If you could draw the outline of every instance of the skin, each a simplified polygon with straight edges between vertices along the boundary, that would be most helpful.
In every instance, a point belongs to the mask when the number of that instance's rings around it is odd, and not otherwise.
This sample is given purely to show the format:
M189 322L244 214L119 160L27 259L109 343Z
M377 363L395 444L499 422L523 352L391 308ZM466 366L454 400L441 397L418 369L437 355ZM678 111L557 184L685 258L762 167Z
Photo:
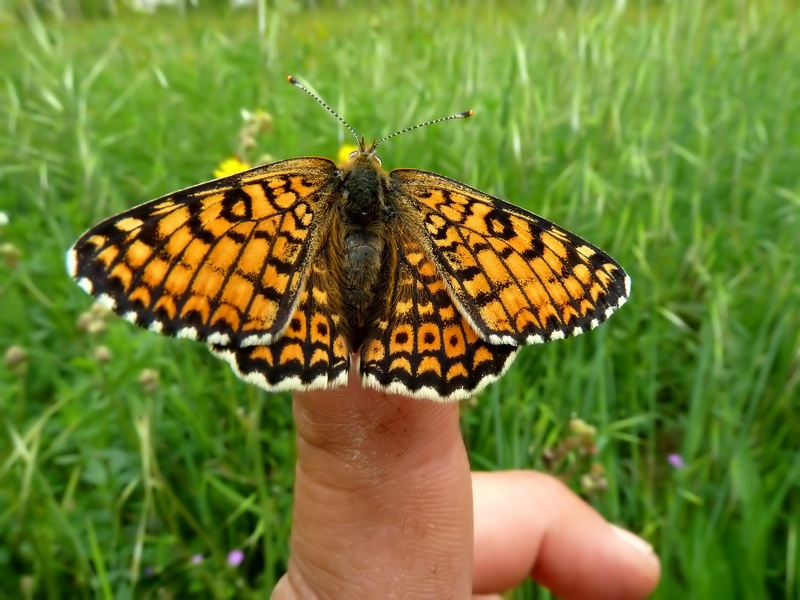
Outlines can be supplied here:
M531 471L471 473L458 425L458 405L415 400L366 389L352 381L347 388L295 394L293 408L297 429L298 456L289 570L274 589L273 600L316 598L494 598L531 577L564 599L643 599L656 587L660 574L660 562L645 541L606 522L597 512L551 476Z

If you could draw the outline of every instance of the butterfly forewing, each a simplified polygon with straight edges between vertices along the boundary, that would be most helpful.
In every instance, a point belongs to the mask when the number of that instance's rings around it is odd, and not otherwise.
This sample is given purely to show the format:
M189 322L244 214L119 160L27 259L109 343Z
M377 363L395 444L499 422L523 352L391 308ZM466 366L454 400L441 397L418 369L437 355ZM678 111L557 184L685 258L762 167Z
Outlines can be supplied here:
M448 178L424 171L398 168L390 173L393 184L421 214L422 231L419 238L427 240L426 247L456 303L482 338L494 344L522 344L539 343L581 333L595 327L626 301L629 291L629 279L619 264L598 248L542 218Z
M182 190L131 209L105 221L85 233L68 253L69 272L87 292L133 323L167 334L188 337L220 345L243 346L269 343L283 333L296 309L310 260L318 247L331 200L331 189L338 171L333 162L321 157L286 160Z

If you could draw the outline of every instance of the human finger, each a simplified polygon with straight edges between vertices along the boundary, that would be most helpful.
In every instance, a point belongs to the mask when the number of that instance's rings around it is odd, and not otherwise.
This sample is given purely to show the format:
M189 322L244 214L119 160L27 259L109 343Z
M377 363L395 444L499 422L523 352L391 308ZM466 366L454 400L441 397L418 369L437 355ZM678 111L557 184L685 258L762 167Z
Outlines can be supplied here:
M288 571L275 591L273 598L335 597L387 597L391 594L406 597L469 597L472 580L472 501L469 465L458 425L458 405L416 400L363 388L355 381L346 388L295 394L293 408L297 432L297 460L291 550Z
M646 597L655 587L660 576L660 563L649 545L631 533L609 524L591 507L554 477L532 471L508 471L493 473L473 473L475 523L474 592L479 593L499 593L517 586L529 576L561 597L571 599L590 598L600 600L607 598L633 599Z

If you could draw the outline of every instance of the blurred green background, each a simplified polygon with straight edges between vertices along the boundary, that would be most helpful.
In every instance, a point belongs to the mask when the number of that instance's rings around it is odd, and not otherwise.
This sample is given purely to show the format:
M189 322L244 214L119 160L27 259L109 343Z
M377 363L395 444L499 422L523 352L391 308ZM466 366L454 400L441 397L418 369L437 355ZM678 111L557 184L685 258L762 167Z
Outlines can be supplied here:
M99 312L65 273L63 253L85 228L127 207L211 177L221 161L235 156L250 162L307 155L335 156L351 134L284 79L289 73L303 77L367 139L471 107L476 117L407 134L382 146L383 165L434 170L512 201L579 233L615 256L633 277L632 299L608 324L582 337L524 350L507 376L463 408L463 429L475 469L544 468L563 477L607 518L652 542L664 563L658 598L800 598L798 540L800 493L800 4L786 0L447 2L268 2L236 8L203 0L156 7L118 2L7 0L0 8L0 290L0 598L263 598L286 568L294 450L289 395L270 395L241 383L197 343L162 338ZM548 592L528 582L508 598L548 598Z

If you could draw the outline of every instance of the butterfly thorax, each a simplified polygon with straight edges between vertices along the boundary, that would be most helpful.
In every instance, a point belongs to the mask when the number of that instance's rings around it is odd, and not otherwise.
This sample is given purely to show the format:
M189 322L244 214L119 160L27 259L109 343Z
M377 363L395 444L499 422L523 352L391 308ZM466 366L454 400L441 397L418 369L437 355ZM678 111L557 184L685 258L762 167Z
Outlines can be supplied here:
M341 298L345 338L351 351L357 351L360 347L372 320L373 307L388 277L388 273L382 273L385 248L387 217L392 211L387 204L389 180L375 155L367 153L355 153L342 168L342 193L336 207L336 220L339 224L340 254L341 259L339 272L334 274Z

